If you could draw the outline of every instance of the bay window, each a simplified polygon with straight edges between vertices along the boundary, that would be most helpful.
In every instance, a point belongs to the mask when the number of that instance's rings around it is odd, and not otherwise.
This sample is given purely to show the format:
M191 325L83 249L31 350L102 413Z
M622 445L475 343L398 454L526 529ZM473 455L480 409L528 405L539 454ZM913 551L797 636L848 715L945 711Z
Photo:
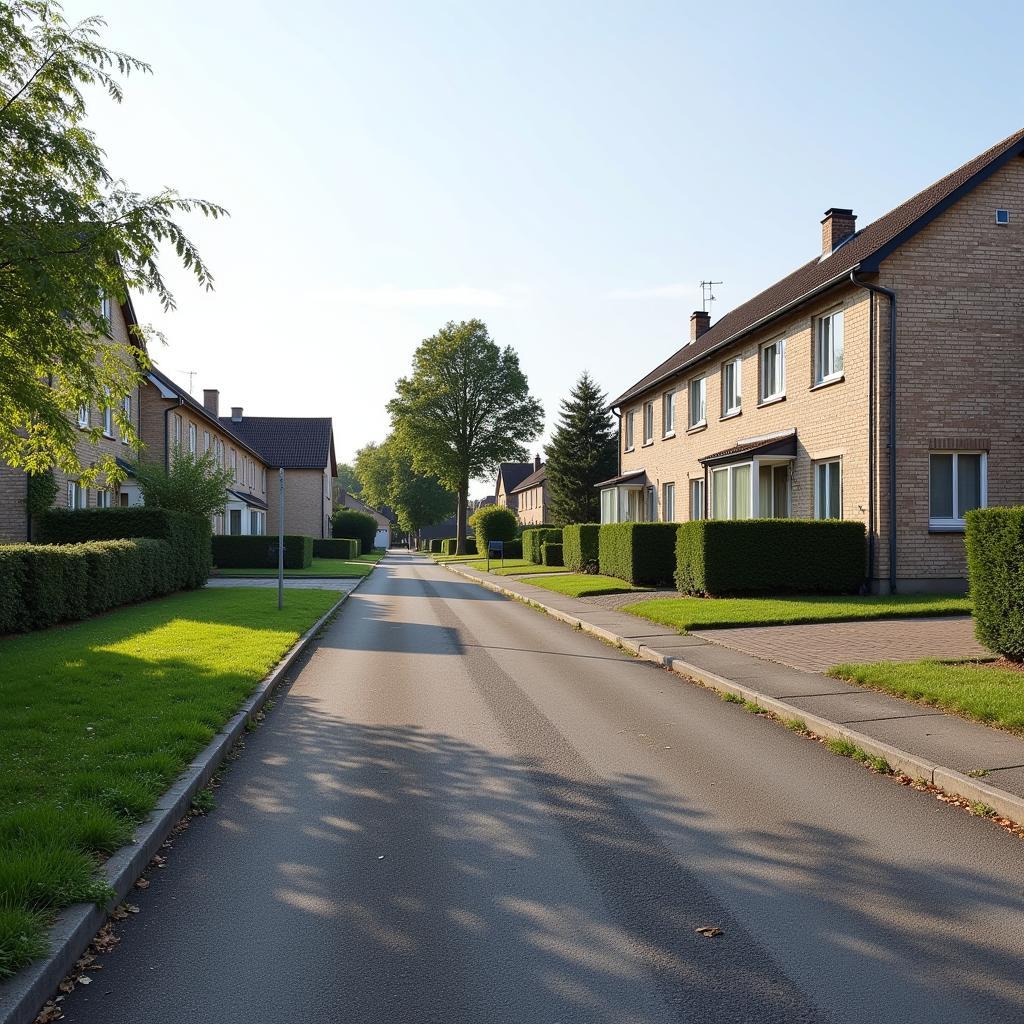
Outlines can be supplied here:
M752 516L751 462L711 469L711 519L748 519Z

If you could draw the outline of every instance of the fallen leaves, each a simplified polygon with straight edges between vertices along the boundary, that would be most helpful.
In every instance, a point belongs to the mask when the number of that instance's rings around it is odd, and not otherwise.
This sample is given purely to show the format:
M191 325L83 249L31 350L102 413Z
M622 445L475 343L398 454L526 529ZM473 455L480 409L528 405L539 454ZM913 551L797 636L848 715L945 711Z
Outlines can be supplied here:
M716 926L705 925L705 926L696 927L695 932L707 938L714 938L723 935L724 931L720 928Z

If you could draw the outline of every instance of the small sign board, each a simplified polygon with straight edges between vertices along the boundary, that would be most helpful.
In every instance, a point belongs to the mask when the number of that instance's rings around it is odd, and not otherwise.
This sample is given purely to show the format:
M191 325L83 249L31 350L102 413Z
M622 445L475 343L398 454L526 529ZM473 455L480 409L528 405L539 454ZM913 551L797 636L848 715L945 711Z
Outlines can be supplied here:
M503 546L504 542L501 540L489 540L488 542L486 555L487 559L487 567L489 570L489 563L492 556L501 560L502 566L504 562Z

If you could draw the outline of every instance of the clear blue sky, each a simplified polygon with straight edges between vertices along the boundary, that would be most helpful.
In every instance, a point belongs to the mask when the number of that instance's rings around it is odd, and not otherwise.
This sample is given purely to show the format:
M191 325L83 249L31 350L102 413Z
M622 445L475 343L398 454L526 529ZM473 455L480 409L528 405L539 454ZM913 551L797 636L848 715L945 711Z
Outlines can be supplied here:
M108 41L154 64L154 76L130 80L122 107L98 99L91 119L115 170L141 191L168 185L226 204L231 220L189 225L218 279L209 296L175 273L179 310L165 317L151 301L139 302L142 317L164 331L168 344L153 351L161 367L187 385L183 371L198 370L193 390L219 386L222 402L258 414L331 414L340 458L387 434L386 402L418 343L449 319L484 318L497 342L514 346L552 425L559 401L584 367L613 395L639 378L683 343L702 277L722 280L711 315L716 318L816 253L820 218L829 205L853 207L862 225L1024 124L1019 53L1024 14L1016 3L823 3L294 2L71 0L69 17L99 12L109 20Z

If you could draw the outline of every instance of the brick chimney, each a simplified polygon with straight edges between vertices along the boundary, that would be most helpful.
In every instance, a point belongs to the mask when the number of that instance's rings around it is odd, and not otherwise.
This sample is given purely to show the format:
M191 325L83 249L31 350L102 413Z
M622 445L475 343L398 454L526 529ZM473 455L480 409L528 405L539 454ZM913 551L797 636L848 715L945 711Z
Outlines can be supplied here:
M541 468L542 462L540 454L535 454L534 463L534 471L537 471Z
M242 422L243 416L243 407L232 407L231 412L231 419L233 423L238 423Z
M219 390L215 389L204 389L203 396L203 404L205 409L215 417L219 416Z
M828 256L843 242L852 236L856 230L856 217L851 209L841 208L831 208L825 212L822 223L822 256Z
M690 319L690 344L699 339L710 327L710 312L701 310L692 312Z

